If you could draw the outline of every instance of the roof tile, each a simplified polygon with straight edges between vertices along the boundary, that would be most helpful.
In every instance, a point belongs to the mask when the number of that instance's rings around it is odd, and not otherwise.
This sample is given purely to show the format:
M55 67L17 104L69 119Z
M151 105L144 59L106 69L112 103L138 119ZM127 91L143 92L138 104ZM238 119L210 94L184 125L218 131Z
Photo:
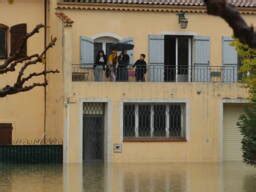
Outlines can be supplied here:
M63 0L63 2L74 3L100 3L119 4L137 4L158 5L171 5L190 6L202 6L204 5L203 0ZM235 6L240 7L248 7L248 8L252 7L256 7L256 0L228 0L229 2Z

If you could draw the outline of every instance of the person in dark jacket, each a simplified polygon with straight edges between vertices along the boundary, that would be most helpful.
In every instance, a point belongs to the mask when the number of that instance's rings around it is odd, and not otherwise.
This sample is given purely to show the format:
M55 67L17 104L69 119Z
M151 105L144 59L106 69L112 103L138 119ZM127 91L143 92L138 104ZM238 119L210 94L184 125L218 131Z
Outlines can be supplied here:
M145 56L146 58L145 54L141 54L140 57L140 59L136 61L134 65L133 66L135 69L135 73L136 81L139 81L144 82L145 80L145 74L147 71L147 64L145 60Z
M94 75L95 81L102 81L103 79L103 71L105 70L107 62L107 58L105 54L104 55L104 51L100 50L102 51L99 51L95 59L94 70Z
M119 54L118 59L117 76L117 81L128 81L128 66L130 62L130 58L128 54L127 55L127 51L122 51L120 55Z

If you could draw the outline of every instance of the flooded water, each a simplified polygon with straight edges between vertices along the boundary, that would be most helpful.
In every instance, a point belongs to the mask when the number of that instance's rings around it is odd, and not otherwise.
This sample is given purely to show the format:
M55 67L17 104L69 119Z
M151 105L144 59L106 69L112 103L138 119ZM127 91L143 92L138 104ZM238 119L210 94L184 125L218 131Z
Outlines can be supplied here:
M231 162L222 164L211 163L177 164L110 164L106 165L98 164L85 165L75 164L65 166L59 165L0 165L0 192L256 192L256 168L250 167L238 162Z

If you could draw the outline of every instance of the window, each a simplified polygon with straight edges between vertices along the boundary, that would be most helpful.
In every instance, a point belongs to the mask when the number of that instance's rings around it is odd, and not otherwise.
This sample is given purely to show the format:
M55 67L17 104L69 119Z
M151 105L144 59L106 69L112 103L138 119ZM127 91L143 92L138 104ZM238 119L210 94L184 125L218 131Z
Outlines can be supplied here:
M189 70L188 70L191 65L191 41L192 37L190 36L178 36L166 35L164 38L164 66L165 64L164 79L166 81L172 81L185 82L189 81Z
M9 53L8 52L8 47L7 45L9 44L8 37L8 33L10 33L10 54L11 56L16 52L18 48L20 48L21 43L24 37L27 33L27 24L23 23L22 24L18 24L11 27L9 31L8 28L8 27L2 24L0 24L0 59L6 59ZM27 43L26 41L23 48L21 51L20 57L25 57L27 54Z
M7 56L7 35L8 27L2 24L0 24L0 59L5 59Z
M133 44L133 40L130 38L125 38L120 40L114 37L108 36L104 36L93 39L89 37L85 36L80 36L80 64L84 66L91 66L95 63L95 59L97 55L97 53L101 50L103 50L106 55L108 56L111 54L112 50L112 45L118 43L118 42L122 43ZM133 64L133 50L126 51L130 58L130 64Z
M111 49L111 45L118 42L118 40L114 38L110 37L101 37L94 40L94 55L96 56L99 51L102 50L103 50L106 55L110 55L112 51Z
M147 77L149 81L156 82L210 82L210 38L206 36L179 35L149 35L149 57Z
M125 140L134 139L153 139L151 140L158 139L175 139L179 140L180 139L184 140L185 138L185 104L183 103L159 103L161 104L156 103L150 104L152 103L141 103L137 104L133 103L124 103L123 118L123 134Z

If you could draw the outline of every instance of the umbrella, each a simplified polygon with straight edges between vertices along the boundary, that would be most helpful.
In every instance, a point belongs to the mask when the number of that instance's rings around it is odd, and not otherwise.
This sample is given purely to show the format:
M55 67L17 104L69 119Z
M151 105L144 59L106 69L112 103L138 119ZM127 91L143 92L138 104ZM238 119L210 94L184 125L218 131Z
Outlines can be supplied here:
M117 44L113 44L109 47L113 50L120 51L128 50L132 50L134 47L134 45L133 44L121 43L115 43Z

